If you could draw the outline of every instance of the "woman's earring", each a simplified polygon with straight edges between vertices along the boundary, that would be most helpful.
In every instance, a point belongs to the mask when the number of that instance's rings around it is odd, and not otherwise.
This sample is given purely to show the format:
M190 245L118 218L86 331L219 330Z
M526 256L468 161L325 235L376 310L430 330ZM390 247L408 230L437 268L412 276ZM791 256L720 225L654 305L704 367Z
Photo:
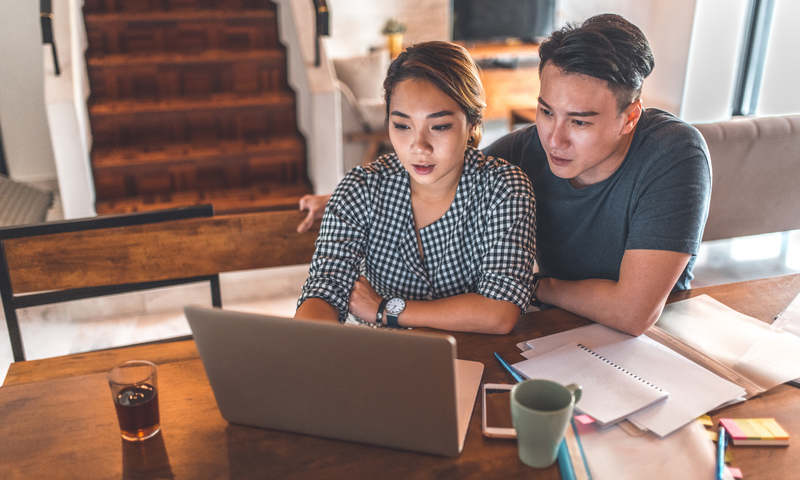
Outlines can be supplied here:
M471 144L474 142L474 136L470 136L468 140L468 143Z

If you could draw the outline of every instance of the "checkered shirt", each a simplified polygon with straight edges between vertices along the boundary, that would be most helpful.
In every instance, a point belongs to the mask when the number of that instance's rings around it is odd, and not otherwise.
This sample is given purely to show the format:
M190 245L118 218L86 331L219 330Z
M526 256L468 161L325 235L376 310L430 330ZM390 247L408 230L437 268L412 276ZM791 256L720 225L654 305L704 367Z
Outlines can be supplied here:
M488 298L513 302L524 312L532 298L533 266L535 255L535 201L531 183L522 170L502 160L483 156L481 151L469 147L465 153L465 167L451 207L440 219L420 230L425 261L419 255L411 205L409 176L395 154L385 155L366 167L357 167L350 171L338 186L327 205L309 272L298 306L311 297L323 299L339 311L340 321L346 320L351 289L359 275L364 275L376 291L385 298L399 297L409 300L431 300L467 293L478 293Z

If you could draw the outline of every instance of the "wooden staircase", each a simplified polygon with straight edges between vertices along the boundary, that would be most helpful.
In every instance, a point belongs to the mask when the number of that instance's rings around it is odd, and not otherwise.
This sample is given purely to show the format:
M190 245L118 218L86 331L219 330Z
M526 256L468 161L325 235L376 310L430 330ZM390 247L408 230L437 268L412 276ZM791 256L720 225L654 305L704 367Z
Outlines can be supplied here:
M310 191L306 174L306 145L297 128L295 97L287 82L285 50L279 41L276 5L268 0L85 0L84 15L88 39L87 64L91 92L89 111L93 140L91 159L99 214L124 213L212 202L216 213L248 212L296 205L300 196Z

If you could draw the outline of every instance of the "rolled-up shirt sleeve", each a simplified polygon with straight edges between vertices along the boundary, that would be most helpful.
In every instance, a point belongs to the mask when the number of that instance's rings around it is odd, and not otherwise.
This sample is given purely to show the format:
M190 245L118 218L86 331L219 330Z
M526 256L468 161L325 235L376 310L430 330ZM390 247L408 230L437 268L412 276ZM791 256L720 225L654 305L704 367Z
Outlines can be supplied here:
M309 274L297 303L298 307L309 298L320 298L338 310L340 322L346 321L350 294L353 285L358 278L365 255L370 209L369 191L363 169L357 168L348 173L337 187L325 210L316 244L316 248L309 270Z
M529 181L520 170L515 169L512 175L506 175L508 193L500 197L486 217L486 228L483 243L485 249L481 258L481 273L477 289L478 293L488 298L512 302L524 311L531 302L534 265L536 249L535 198Z

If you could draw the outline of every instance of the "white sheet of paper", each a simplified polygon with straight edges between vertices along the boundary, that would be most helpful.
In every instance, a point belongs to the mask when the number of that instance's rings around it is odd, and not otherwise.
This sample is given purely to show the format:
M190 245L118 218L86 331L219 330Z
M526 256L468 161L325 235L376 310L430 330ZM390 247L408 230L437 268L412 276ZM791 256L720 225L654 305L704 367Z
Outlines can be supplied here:
M779 316L773 323L772 325L774 329L781 330L795 335L800 336L800 295L798 295L784 311Z
M582 387L581 399L575 404L575 409L592 417L601 425L607 426L629 417L632 413L648 409L667 399L669 393L658 386L624 370L603 357L598 357L598 353L576 342L571 342L559 348L512 365L515 369L526 377L550 380L565 385L576 383Z
M696 297L667 305L656 325L669 334L708 356L766 390L793 379L800 377L800 358L790 352L800 352L800 337L785 332L773 330L770 325L731 309L720 302L706 295Z
M602 429L576 422L579 436L582 443L592 477L596 480L627 480L658 479L662 480L705 479L715 478L716 464L715 444L711 442L703 426L698 421L693 421L665 439L660 439L649 433L638 436L629 435L617 426ZM724 479L729 480L733 478L726 469Z
M744 395L744 389L724 379L645 336L634 337L598 324L586 326L528 341L529 350L522 353L523 357L530 358L548 352L572 342L579 342L618 365L669 392L670 396L667 400L627 418L634 423L663 437L691 422L696 418L721 405Z

